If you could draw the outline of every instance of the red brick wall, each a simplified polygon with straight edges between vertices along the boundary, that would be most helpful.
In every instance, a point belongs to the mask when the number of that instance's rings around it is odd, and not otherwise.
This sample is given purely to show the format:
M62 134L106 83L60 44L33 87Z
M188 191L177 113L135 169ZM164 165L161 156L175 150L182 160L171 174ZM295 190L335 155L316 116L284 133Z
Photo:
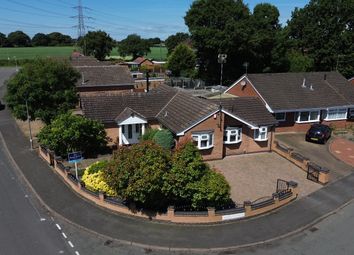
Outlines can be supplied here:
M260 98L258 94L249 82L248 82L246 78L244 81L246 81L246 85L244 86L240 85L241 81L238 83L227 92L229 94L231 94L240 97L247 97L252 96Z
M252 153L259 152L270 151L271 139L272 132L270 130L268 133L268 141L260 142L255 141L254 138L254 130L251 129L246 125L228 116L226 116L225 121L225 127L229 126L236 127L241 127L242 129L242 139L241 143L236 144L224 145L224 156L235 155L239 154Z

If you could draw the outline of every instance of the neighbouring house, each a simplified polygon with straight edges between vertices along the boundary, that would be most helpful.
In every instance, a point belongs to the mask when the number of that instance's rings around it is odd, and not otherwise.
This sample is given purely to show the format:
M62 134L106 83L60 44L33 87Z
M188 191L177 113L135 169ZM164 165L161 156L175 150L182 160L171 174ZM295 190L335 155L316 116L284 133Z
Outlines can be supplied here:
M201 99L165 85L162 85L145 93L132 92L127 94L87 96L81 97L82 109L83 113L86 117L100 121L104 124L109 138L119 146L134 144L139 142L139 137L144 134L147 128L165 128L170 130L174 135L177 143L192 139L198 147L206 160L220 159L229 155L270 151L273 137L274 126L278 123L267 110L259 99L253 97L241 98L232 98L217 100Z
M351 84L353 84L354 86L354 77L353 77L348 80Z
M284 73L250 74L244 75L224 92L239 97L255 97L261 100L270 113L280 122L276 128L276 132L306 132L313 123L321 123L340 128L344 128L354 124L354 88L339 72L310 72L308 73Z
M149 70L149 71L154 73L163 74L165 71L165 67L166 61L156 61L148 59L144 57L137 57L135 60L121 63L121 65L125 65L129 67L132 71L132 75L133 74L137 71L139 72L145 70Z

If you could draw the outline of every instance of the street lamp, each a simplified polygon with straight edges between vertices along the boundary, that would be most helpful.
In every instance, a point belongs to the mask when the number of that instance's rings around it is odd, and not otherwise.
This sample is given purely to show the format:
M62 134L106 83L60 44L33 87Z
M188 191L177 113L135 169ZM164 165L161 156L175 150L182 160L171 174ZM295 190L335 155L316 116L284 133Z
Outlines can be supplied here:
M220 80L220 84L222 87L223 81L223 66L226 62L227 56L227 54L218 54L218 63L221 64L221 69Z
M26 102L26 107L27 119L29 128L30 142L30 149L33 150L33 141L32 134L31 125L29 112L28 105L28 101L26 97L25 104Z

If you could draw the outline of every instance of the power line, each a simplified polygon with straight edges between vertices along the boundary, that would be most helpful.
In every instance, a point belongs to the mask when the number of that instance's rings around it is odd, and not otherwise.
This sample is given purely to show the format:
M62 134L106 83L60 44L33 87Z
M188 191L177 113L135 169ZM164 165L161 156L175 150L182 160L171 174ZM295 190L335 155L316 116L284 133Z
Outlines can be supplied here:
M66 14L55 12L48 10L36 7L26 4L18 2L14 0L7 0L8 2L23 6L27 8L33 9L39 11L47 13L50 13L56 15L62 16L66 16Z
M79 15L71 17L73 18L77 18L78 20L78 25L73 27L77 27L77 29L78 39L84 36L85 36L86 32L86 28L90 28L89 26L85 26L85 19L92 19L92 17L84 16L83 9L90 9L88 8L83 6L81 0L78 0L78 5L72 8L77 9Z

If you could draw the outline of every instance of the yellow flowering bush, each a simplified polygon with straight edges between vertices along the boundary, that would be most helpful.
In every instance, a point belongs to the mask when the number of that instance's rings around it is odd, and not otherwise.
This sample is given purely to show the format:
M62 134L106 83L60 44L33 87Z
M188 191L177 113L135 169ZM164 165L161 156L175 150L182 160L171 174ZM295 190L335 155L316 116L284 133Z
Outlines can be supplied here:
M86 188L91 190L94 191L100 191L104 192L109 196L117 196L117 194L115 190L108 186L104 179L103 169L107 166L108 162L106 161L99 161L95 163L86 168L83 175L81 179L85 184Z

